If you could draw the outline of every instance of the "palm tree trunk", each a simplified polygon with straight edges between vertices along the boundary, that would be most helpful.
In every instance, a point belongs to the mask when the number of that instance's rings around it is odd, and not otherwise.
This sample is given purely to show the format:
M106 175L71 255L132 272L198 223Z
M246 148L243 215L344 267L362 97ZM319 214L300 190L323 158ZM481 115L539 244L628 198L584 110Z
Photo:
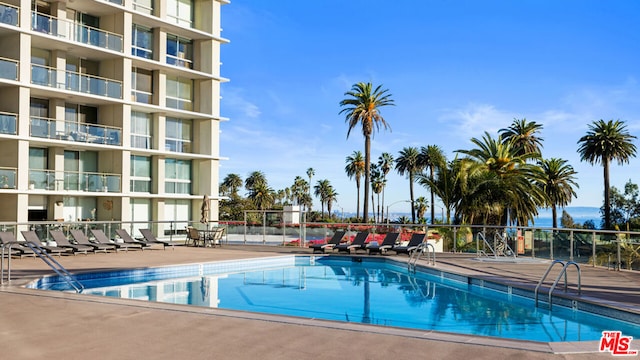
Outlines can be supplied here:
M381 214L379 222L381 222L382 224L384 217L384 201L385 203L384 197L386 185L382 187L382 199ZM386 176L385 178L382 180L386 180Z
M365 137L365 169L364 174L365 178L364 191L363 218L363 222L366 223L368 222L368 200L370 188L370 152L371 142L370 135L366 134Z
M356 219L360 219L359 218L360 202L360 181L359 176L356 180L357 192L357 204L356 215ZM355 220L357 221L359 220Z
M605 230L611 230L611 222L610 199L610 190L609 167L609 159L603 156L602 163L603 161L604 181L604 208L605 226Z
M555 203L553 206L552 204L552 218L553 216L552 226L553 228L557 228L557 211Z
M430 202L431 208L431 224L434 224L435 215L434 196L434 192L432 188L430 188L430 198L431 204ZM433 166L430 166L430 180L433 184L434 169Z
M414 203L414 196L413 183L414 181L412 172L409 172L410 190L411 210L412 219L412 223L415 224L416 223L416 219Z

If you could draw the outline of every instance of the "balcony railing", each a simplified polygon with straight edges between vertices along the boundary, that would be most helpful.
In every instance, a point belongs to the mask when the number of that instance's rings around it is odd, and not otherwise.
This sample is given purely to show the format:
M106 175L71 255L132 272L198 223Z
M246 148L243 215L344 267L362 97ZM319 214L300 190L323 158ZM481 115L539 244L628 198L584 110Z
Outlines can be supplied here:
M95 144L117 145L121 145L122 131L118 128L99 125L66 121L37 117L30 117L30 136L37 137Z
M32 190L55 190L59 191L64 190L94 192L121 192L121 176L117 174L86 172L43 170L33 170L29 169L29 188Z
M17 130L16 126L17 122L17 115L15 114L0 112L0 134L17 135Z
M0 22L6 24L11 25L18 26L19 22L19 8L5 3L0 3Z
M0 167L0 189L15 189L16 185L17 169L13 168Z
M120 52L123 52L123 37L120 35L82 24L64 19L60 19L47 14L32 12L32 30L67 39L84 44L98 47Z
M18 70L19 62L15 60L11 59L4 58L0 58L0 78L11 80L18 80Z
M31 83L33 84L68 90L113 98L122 99L122 82L115 80L69 71L58 70L54 68L36 64L31 64ZM64 75L63 79L58 78L59 73Z

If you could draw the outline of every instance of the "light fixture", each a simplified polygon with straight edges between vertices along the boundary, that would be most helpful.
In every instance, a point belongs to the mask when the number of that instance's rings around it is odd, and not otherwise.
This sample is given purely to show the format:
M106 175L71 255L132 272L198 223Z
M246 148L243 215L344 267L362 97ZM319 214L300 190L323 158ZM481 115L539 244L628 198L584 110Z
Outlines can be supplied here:
M56 200L55 205L59 206L63 206L63 201L57 201Z

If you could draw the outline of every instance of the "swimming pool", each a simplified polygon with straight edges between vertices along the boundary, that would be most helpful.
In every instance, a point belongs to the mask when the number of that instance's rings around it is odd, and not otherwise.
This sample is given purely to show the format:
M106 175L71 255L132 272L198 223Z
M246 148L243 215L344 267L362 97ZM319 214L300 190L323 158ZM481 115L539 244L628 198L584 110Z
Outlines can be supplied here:
M79 274L78 278L86 287L84 294L118 297L274 314L406 328L546 342L584 341L599 340L604 330L616 330L636 338L640 335L640 326L631 322L616 320L562 306L554 306L553 312L544 307L536 308L532 300L525 294L510 288L503 292L492 288L491 284L453 275L447 276L437 271L431 274L426 272L408 273L404 264L382 258L340 257L321 256L317 257L280 256L270 258L185 265L104 273ZM69 290L64 282L56 277L47 277L32 283L29 287L59 290Z

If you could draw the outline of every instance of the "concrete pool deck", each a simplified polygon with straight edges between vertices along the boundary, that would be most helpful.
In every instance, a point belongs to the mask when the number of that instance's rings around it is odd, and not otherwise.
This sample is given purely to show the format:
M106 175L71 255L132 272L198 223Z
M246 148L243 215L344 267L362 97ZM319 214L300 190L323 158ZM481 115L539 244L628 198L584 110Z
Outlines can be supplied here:
M4 358L17 359L247 359L412 359L417 358L440 359L498 359L505 358L530 359L594 359L613 358L609 353L597 353L598 342L562 343L536 343L355 324L267 315L218 309L201 308L26 289L18 286L52 271L37 258L12 259L12 282L0 287L0 347ZM98 271L239 259L289 254L311 254L310 249L272 246L229 246L219 248L192 248L179 246L175 249L67 256L56 259L71 272ZM548 266L549 262L523 262L517 263L478 261L467 255L438 253L436 269L523 287L534 287ZM640 313L640 272L614 271L583 265L582 270L582 297ZM640 349L640 343L635 338L630 349ZM569 287L574 287L575 275L569 274ZM407 255L389 256L406 262Z

